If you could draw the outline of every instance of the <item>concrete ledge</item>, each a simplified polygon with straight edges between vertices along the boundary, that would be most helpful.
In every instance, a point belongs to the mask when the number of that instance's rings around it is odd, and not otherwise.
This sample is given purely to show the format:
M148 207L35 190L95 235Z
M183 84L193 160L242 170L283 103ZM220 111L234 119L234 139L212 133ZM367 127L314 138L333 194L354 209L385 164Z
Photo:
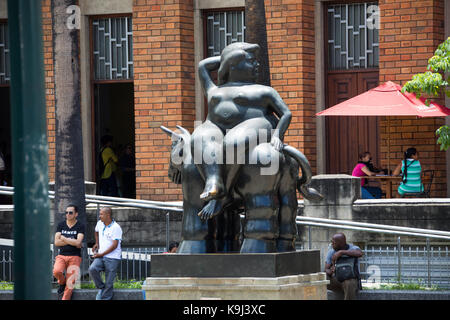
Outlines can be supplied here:
M185 277L147 278L146 283L143 287L146 293L146 300L202 300L206 299L223 300L327 300L327 292L326 287L329 282L324 272L318 273L303 275L296 275L270 278L262 277L210 278Z
M403 290L363 290L359 292L358 300L450 300L450 291L425 291ZM114 290L114 300L143 300L142 290L131 289ZM75 290L72 297L72 300L95 300L95 296L98 291L90 289L82 289L78 290ZM13 300L13 291L9 290L0 290L0 300ZM328 300L337 300L338 297L332 291L328 290L327 295ZM56 290L52 290L53 299L56 300Z
M141 290L131 289L121 289L119 290L114 290L113 300L143 300L143 294ZM98 290L88 289L74 289L72 296L72 300L95 300L96 295L98 292ZM14 295L12 290L0 290L0 300L13 300ZM52 292L52 300L57 300L57 294L55 288Z
M358 300L450 300L450 291L434 291L412 290L361 290L358 294ZM335 293L329 290L328 289L327 294L328 300L340 300L341 298Z

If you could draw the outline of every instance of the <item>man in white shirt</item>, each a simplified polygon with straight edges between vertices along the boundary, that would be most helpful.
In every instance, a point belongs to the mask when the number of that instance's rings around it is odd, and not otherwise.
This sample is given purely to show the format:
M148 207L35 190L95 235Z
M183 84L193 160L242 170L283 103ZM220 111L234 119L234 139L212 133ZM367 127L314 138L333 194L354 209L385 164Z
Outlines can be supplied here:
M99 291L96 297L96 300L111 300L113 296L113 287L114 281L121 259L121 250L122 230L118 223L112 219L112 209L109 207L105 207L100 210L100 218L95 228L95 240L96 242L92 249L94 254L93 256L94 260L89 269L89 272L95 284ZM100 274L103 270L105 273L105 282L103 282Z

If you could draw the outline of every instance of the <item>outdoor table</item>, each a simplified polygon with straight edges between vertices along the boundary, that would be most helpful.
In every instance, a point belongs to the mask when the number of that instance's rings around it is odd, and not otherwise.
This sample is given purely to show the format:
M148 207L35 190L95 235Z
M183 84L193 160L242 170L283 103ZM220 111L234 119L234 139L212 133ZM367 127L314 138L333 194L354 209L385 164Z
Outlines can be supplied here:
M374 176L367 176L361 177L361 178L374 180L373 179L384 181L386 182L386 198L392 198L392 182L395 180L401 181L402 176L398 175L399 176L385 175L376 175Z

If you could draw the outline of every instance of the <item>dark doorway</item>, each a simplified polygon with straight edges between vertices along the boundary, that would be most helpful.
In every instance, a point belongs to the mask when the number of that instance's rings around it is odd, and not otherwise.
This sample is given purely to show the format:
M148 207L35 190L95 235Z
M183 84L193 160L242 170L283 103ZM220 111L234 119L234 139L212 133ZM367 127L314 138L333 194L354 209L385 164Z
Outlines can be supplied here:
M12 152L11 137L11 118L10 95L10 90L9 86L0 86L0 151L2 155L5 165L5 170L0 171L0 183L3 187L5 185L12 186L12 167L11 156ZM0 204L12 204L12 197L0 195Z
M97 160L101 147L101 137L105 135L109 135L113 136L113 148L121 164L125 164L127 146L131 146L132 151L131 155L134 160L135 154L135 131L134 108L134 87L133 82L116 82L112 83L98 83L94 84L94 99L95 155ZM116 176L119 188L119 194L124 197L135 198L136 189L135 176L135 165L133 160L133 171L125 170L124 166L120 166ZM93 161L96 165L96 172L97 182L99 182L98 161ZM129 179L132 179L131 183Z

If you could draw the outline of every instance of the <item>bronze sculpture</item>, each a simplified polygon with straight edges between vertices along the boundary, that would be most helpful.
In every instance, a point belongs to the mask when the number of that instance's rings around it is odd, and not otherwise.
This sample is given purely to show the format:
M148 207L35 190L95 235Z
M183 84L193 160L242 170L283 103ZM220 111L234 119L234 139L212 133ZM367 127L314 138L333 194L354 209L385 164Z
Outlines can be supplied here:
M225 222L229 227L226 233L229 241L237 242L237 230L239 220L235 213L242 207L245 214L243 230L243 240L240 253L294 251L294 242L297 235L295 220L297 209L296 189L307 198L313 200L323 197L315 190L308 187L312 175L310 166L305 156L299 150L283 144L282 140L292 117L288 108L279 95L273 88L255 83L258 75L257 55L260 47L256 44L234 43L225 48L220 57L213 57L202 60L199 65L199 74L208 104L208 115L206 121L195 129L192 135L186 130L178 126L179 132L175 133L166 128L162 127L164 131L171 135L173 140L169 175L174 182L182 184L184 213L182 231L182 240L178 253L200 253L217 251L216 242L218 232L224 234L224 226L215 226L212 222L225 217ZM218 69L218 86L212 81L211 73ZM302 177L298 178L299 166L302 170ZM232 249L236 245L228 245Z

